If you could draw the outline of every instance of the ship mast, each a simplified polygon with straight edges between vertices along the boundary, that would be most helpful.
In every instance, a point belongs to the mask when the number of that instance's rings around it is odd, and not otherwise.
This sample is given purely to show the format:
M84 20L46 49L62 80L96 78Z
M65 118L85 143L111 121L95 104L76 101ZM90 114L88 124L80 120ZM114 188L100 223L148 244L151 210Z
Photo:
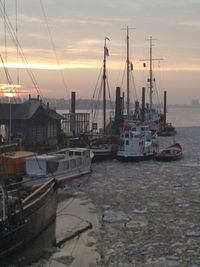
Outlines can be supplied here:
M150 62L150 68L149 72L150 70L150 75L149 80L150 78L149 82L150 84L149 88L150 86L150 111L152 108L152 104L153 88L153 78L152 63L152 42L153 40L151 35L150 38L150 60L149 58Z
M136 29L134 28L129 28L127 25L127 27L122 29L122 30L126 30L127 35L126 38L126 43L127 53L126 64L127 84L127 117L131 116L130 115L130 68L132 71L132 62L131 64L130 60L129 56L130 58L129 45L129 30L132 29Z
M126 61L127 65L127 115L129 118L130 112L130 74L129 76L130 72L130 66L129 51L129 29L127 25L127 38L126 36L127 40L127 57Z
M149 73L149 77L148 79L150 92L149 99L149 107L151 111L153 107L153 86L154 88L153 83L154 80L153 75L153 61L158 60L164 60L161 58L153 58L153 48L152 50L153 45L153 41L157 39L153 39L151 35L150 38L145 40L150 41L149 59L144 59L140 61L148 61L150 62ZM147 64L143 65L146 66L146 65Z
M106 37L105 36L104 45L104 51L103 68L103 131L105 135L106 129L106 81L107 83L106 78L107 80L106 71L106 57L109 56L108 49L106 45L106 41L110 39Z

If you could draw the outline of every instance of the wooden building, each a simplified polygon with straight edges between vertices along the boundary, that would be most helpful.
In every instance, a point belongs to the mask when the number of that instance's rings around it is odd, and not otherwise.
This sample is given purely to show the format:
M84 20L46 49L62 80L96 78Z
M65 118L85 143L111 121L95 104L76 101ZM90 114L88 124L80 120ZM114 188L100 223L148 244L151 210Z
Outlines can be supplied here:
M62 116L55 111L55 110L50 108L48 104L44 104L39 98L39 96L36 98L32 98L29 95L29 99L23 103L0 103L0 126L5 129L7 141L12 141L18 138L22 143L22 144L25 149L34 150L56 147L58 145L60 132L61 132L61 122Z

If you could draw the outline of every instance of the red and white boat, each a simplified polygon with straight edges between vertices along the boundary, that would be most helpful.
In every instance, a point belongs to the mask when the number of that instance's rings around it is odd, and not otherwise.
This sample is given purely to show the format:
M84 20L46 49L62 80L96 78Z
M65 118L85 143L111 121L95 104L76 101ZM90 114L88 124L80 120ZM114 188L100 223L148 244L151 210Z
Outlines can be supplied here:
M174 143L174 144L166 148L160 152L158 153L157 154L155 158L157 159L155 160L162 161L169 161L181 159L183 155L182 148L180 144L178 143Z

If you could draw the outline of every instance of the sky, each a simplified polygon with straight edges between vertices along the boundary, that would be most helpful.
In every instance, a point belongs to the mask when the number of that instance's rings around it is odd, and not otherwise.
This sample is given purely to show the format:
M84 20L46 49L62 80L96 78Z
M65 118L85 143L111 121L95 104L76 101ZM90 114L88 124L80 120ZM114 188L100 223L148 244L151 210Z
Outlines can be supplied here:
M153 60L153 66L156 83L154 90L155 96L157 91L158 98L162 100L164 91L167 91L168 103L190 104L193 99L200 99L200 19L199 15L200 9L200 0L194 0L103 0L99 1L95 0L0 0L0 18L1 58L0 83L8 83L5 74L5 69L8 71L13 83L22 85L22 89L17 89L24 97L29 94L35 95L39 93L44 97L69 98L71 91L77 91L77 98L92 98L102 68L104 40L108 36L107 45L110 54L107 58L107 76L110 90L113 100L116 86L121 86L126 95L126 83L122 82L126 58L126 33L125 28L129 26L130 46L130 59L133 64L133 76L134 86L131 90L131 97L141 99L141 87L149 88L147 83L149 63L147 60L147 68L143 67L143 59L149 59L149 40L150 36L154 37L153 46L153 58L158 60ZM24 68L24 61L18 51L22 49L27 64L25 66L33 76L39 89L34 89L34 84ZM12 39L7 22L12 26L14 37ZM16 46L16 38L21 46Z

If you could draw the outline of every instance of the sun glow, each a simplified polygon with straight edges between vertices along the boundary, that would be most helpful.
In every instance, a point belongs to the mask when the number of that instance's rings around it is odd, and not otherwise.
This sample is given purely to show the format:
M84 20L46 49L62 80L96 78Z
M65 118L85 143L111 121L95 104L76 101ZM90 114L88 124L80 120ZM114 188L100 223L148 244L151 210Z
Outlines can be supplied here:
M9 97L11 98L16 96L17 94L16 89L22 88L21 87L21 85L11 84L0 84L0 91L3 95L4 96Z
M5 68L3 67L10 68L28 69L45 70L55 70L76 69L97 69L101 68L101 60L89 59L84 59L82 60L71 60L66 64L57 65L53 64L45 63L33 63L29 64L17 63L19 64L13 63L9 63L3 64L5 65L0 64L0 68ZM196 65L186 65L182 64L176 65L177 66L173 65L167 66L166 63L164 67L162 67L162 71L200 71L200 67ZM122 68L122 64L120 61L116 60L110 60L106 63L108 64L108 68L114 70L118 70ZM140 71L145 69L139 60L137 62L137 59L134 63L134 70ZM154 70L160 70L159 66L154 66Z
M1 64L0 63L0 67L12 68L27 69L33 69L54 70L59 70L64 69L67 67L64 65L60 65L62 66L57 65L41 64L28 64L18 63L20 64L12 63L7 63L3 65Z

